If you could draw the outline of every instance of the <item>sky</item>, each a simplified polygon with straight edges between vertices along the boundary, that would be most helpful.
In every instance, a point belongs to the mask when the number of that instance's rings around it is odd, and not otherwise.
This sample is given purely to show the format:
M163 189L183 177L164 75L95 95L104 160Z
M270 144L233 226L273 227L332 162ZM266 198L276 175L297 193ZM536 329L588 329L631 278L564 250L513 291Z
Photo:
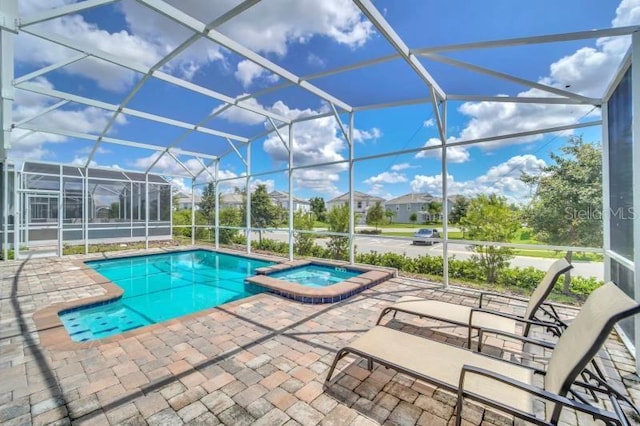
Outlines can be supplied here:
M276 135L270 122L249 110L261 109L276 117L293 119L332 111L326 101L235 53L231 48L201 37L177 54L173 52L194 34L191 30L133 0L126 0L29 26L15 38L15 78L74 57L79 53L64 46L73 41L95 53L17 86L13 111L14 122L26 122L22 127L61 130L220 156L219 176L224 179L222 191L245 186L246 158L251 157L252 186L263 183L269 188L288 192L287 151L280 136L288 143L287 127ZM480 41L572 32L640 24L640 0L579 0L514 2L509 0L487 2L406 0L377 0L372 3L411 49ZM224 39L231 39L295 75L307 76L396 53L393 47L353 3L341 0L264 0L214 29ZM371 158L354 162L354 189L388 199L412 192L441 195L443 174L440 149L383 156L390 152L438 145L440 141L432 104L424 102L415 105L359 111L354 116L354 157ZM629 36L521 46L446 52L443 56L598 99L604 95L630 44ZM550 158L573 134L596 144L602 139L600 125L569 131L495 141L473 146L447 147L447 178L450 194L499 193L514 202L526 202L532 191L518 179L521 173L535 174L551 162ZM186 175L185 167L195 174L202 169L202 161L189 155L161 156L155 151L103 142L95 149L91 140L15 128L8 158L20 161L25 159L85 165L90 158L93 166L152 171L159 174ZM600 110L590 106L448 101L446 119L447 143L599 120ZM294 162L293 193L300 198L319 196L328 200L348 190L348 163L349 148L336 118L330 116L294 124ZM354 107L429 97L428 87L403 60L398 59L338 74L308 80L313 86ZM532 97L553 95L536 89L421 57L421 63L447 94ZM231 9L240 1L172 0L173 16L183 15L205 26ZM221 101L170 83L175 77L235 99L249 95L241 107L225 108ZM74 2L67 0L19 0L20 15L24 18ZM180 128L128 113L113 114L120 103L127 109L177 120ZM44 114L39 114L59 102L55 91L80 97ZM229 141L208 131L225 132L247 140L262 135L250 144ZM172 177L175 186L185 193L191 190L191 178ZM212 166L198 178L195 190L200 191L213 174ZM121 57L129 68L117 67L103 59ZM82 103L85 98L98 99L107 109ZM161 73L147 79L142 72L154 67ZM196 123L205 128L198 132L184 130ZM46 35L59 43L42 40L33 34ZM339 114L346 128L349 114ZM328 166L306 167L326 162L338 162Z

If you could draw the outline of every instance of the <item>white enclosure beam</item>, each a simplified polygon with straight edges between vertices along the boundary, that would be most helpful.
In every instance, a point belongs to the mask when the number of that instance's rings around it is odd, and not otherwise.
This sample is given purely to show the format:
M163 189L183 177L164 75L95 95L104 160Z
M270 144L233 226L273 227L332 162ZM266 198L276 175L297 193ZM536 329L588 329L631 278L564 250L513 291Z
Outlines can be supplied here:
M330 104L331 109L336 120L346 140L348 140L349 144L351 144L352 140L351 141L350 135L345 128L335 107L333 104Z
M448 195L448 179L447 156L447 150L445 143L447 135L446 131L447 127L447 110L448 104L445 100L443 111L443 126L445 130L445 137L441 142L442 151L441 160L441 169L443 202L442 213L443 234L442 236L443 240L442 244L443 254L443 283L446 288L449 284L448 267L449 262L448 257L448 208L449 204Z
M246 152L246 163L245 161L246 169L245 192L246 196L245 205L246 235L246 249L247 253L251 253L252 230L251 215L251 192L250 188L251 178L251 144L248 144Z
M250 144L247 144L247 156L246 160L235 146L231 140L227 139L228 144L229 144L232 149L237 155L239 159L243 162L246 167L249 167L249 148Z
M219 247L219 212L220 208L219 185L219 164L220 160L219 159L214 162L214 206L215 204L214 213L214 234L215 248L218 249Z
M14 80L14 86L22 83L28 81L52 71L63 67L71 64L88 57L89 55L82 53L83 54L78 54L60 62L44 67L40 69L24 75Z
M633 223L633 234L634 248L633 246L634 274L635 279L634 288L635 300L640 302L640 213L640 198L636 195L640 193L640 109L636 107L640 102L640 32L635 32L632 38L631 95L631 101L629 106L632 111L631 124L632 122L632 162L633 166L632 177L633 211L629 216ZM634 316L636 372L640 371L640 317Z
M524 37L507 39L466 43L450 45L420 48L413 51L416 53L424 53L447 52L479 49L538 44L557 42L562 42L605 37L622 36L631 34L640 30L640 26L636 25L634 26L618 27L566 33L548 35Z
M211 178L215 179L215 176L211 172L209 169L215 162L216 160L211 161L209 165L206 165L201 158L197 157L195 157L195 158L203 168L197 173L194 176L194 182L202 173L206 172Z
M289 191L288 204L288 228L289 250L289 260L294 260L294 213L293 209L294 207L293 184L293 170L294 150L293 146L294 134L292 123L289 127L289 133L288 135L290 143L289 142L290 149L288 149L288 187Z
M561 97L543 97L497 96L469 95L459 94L447 94L447 100L452 101L477 102L491 102L514 103L550 104L565 105L594 105L581 99Z
M439 103L447 97L443 90L411 51L401 38L383 16L375 7L370 0L354 0L354 2L380 32L423 81L427 84L440 137L444 142L444 130L442 126L442 121L440 116Z
M355 188L354 181L354 164L355 149L353 140L354 128L354 114L352 111L349 115L349 129L347 139L349 146L349 232L349 264L355 264L355 215L354 211L355 207L355 201L354 192Z
M196 124L180 121L157 115L128 108L121 108L123 114L131 116L187 129L202 133L232 139L244 143L248 143L248 138L231 134L200 126ZM118 105L108 103L44 87L31 83L27 82L16 87L20 89L65 100L111 111L116 111L121 110Z
M284 138L279 129L271 118L268 118L269 123L271 124L272 128L276 133L287 152L290 153L290 148L287 144ZM291 141L291 139L288 140Z
M120 0L88 0L63 6L58 8L46 10L37 14L20 19L20 28L36 24L64 16L81 12L93 8L116 2Z
M202 34L216 43L242 56L274 74L293 83L326 101L334 104L346 111L350 111L351 107L347 104L283 68L269 60L261 56L232 39L213 29L208 29L205 24L176 8L161 0L138 0L138 2L146 5L159 13L191 30Z
M115 122L117 117L130 102L144 85L153 75L153 73L160 69L176 57L187 49L194 43L201 38L200 34L196 33L184 41L149 69L130 91L127 97L120 103L119 107L106 125L87 159L87 166L89 165L99 146L102 139L108 132ZM223 23L257 2L253 0L244 3L234 8L226 14L210 23L206 28L212 28ZM174 147L184 138L178 138L168 147ZM165 151L156 158L153 165L158 162L167 151ZM185 136L196 129L200 124L193 129L189 129Z
M18 5L17 0L0 0L0 13L3 24L0 28L0 122L2 127L0 135L0 161L6 164L6 149L10 148L11 144L11 133L13 121L13 115L14 89L12 84L14 77L14 50L15 34L12 28L4 26L14 24L18 16Z
M133 61L117 56L76 40L71 40L53 33L49 33L36 28L28 28L21 31L74 50L88 54L93 57L97 58L139 73L144 74L148 71L149 67ZM270 116L277 120L285 122L291 121L287 118L266 110L237 102L234 98L212 90L167 74L158 70L153 73L153 77L160 79L169 83L214 99L226 103L230 103L238 107L255 113L264 116Z
M486 68L436 54L424 54L423 56L435 61L462 68L501 79L546 92L565 97L582 101L587 104L596 105L601 104L601 99L591 98L543 84Z
M37 118L61 107L70 101L62 100L50 106L39 111L34 115L25 118L21 120L14 123L14 127L18 127L31 121Z
M176 163L182 167L188 173L193 180L194 176L194 175L192 171L181 161L171 152L170 151L166 153L177 162Z

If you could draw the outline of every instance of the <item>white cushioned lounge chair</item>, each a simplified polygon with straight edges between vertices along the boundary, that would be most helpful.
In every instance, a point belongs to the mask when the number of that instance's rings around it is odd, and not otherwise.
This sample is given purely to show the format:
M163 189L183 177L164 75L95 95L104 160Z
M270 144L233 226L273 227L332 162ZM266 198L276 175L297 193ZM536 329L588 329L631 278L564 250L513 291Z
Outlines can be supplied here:
M572 265L564 259L558 259L550 267L542 280L532 293L529 299L513 296L487 292L480 293L479 306L473 307L435 300L431 300L410 296L403 297L382 311L376 324L380 324L383 318L391 312L395 315L399 312L437 320L468 328L468 347L471 348L473 330L484 329L491 329L514 334L519 323L523 325L524 336L528 336L531 326L536 325L547 328L557 336L566 325L560 318L552 305L545 302L559 277L571 269ZM500 297L527 303L524 315L515 315L488 309L485 302L487 299ZM549 320L543 320L540 316L540 311L546 314Z
M326 378L325 387L329 386L338 361L351 352L368 360L368 366L371 371L374 361L416 378L453 391L457 391L456 424L460 425L463 399L471 399L519 418L541 425L558 425L561 412L566 407L585 413L608 424L627 424L618 401L619 393L611 388L606 383L596 386L576 381L576 379L604 343L616 322L640 311L640 305L626 295L614 283L609 282L596 290L591 294L576 317L561 335L553 351L545 371L515 364L477 352L435 341L379 325L374 327L349 345L338 351ZM586 403L586 399L576 389L580 387L607 395L616 408L613 413ZM533 408L534 399L542 400L545 404L544 419L535 415ZM534 379L539 374L544 384L540 387L535 386ZM526 338L530 343L535 340Z

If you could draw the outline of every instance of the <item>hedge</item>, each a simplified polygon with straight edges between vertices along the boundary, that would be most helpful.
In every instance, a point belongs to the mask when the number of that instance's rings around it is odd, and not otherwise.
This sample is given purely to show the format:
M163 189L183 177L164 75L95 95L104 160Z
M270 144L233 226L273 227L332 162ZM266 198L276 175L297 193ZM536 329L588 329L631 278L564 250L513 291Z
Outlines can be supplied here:
M410 257L405 254L389 253L381 253L374 251L356 254L355 262L376 266L391 267L407 273L436 276L443 277L443 256L420 255L416 257ZM500 270L496 285L513 288L530 292L540 283L546 273L533 267L511 267ZM450 279L481 284L487 282L479 263L471 259L458 260L452 257L449 261L448 270ZM588 278L577 276L571 276L570 293L581 296L586 296L603 283L592 277ZM262 246L258 247L258 241L252 241L252 248L283 254L288 253L288 243L267 239L262 239ZM331 258L328 250L315 244L310 256L320 258ZM559 279L554 292L562 292L563 279Z

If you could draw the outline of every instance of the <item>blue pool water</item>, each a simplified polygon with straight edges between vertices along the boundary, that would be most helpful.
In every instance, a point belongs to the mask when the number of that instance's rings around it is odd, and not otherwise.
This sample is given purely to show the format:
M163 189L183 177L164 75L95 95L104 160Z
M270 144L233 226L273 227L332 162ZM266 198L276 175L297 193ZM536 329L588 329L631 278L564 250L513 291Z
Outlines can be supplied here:
M255 287L245 284L245 278L255 274L255 268L268 266L273 263L248 258L201 250L87 262L87 266L91 267L124 290L124 294L120 299L95 306L64 311L60 313L60 319L74 341L85 341L103 338L137 328L175 318L249 296L259 292Z
M311 287L325 287L348 279L359 275L362 273L344 268L319 265L312 264L294 268L284 271L274 273L268 275L274 278Z

